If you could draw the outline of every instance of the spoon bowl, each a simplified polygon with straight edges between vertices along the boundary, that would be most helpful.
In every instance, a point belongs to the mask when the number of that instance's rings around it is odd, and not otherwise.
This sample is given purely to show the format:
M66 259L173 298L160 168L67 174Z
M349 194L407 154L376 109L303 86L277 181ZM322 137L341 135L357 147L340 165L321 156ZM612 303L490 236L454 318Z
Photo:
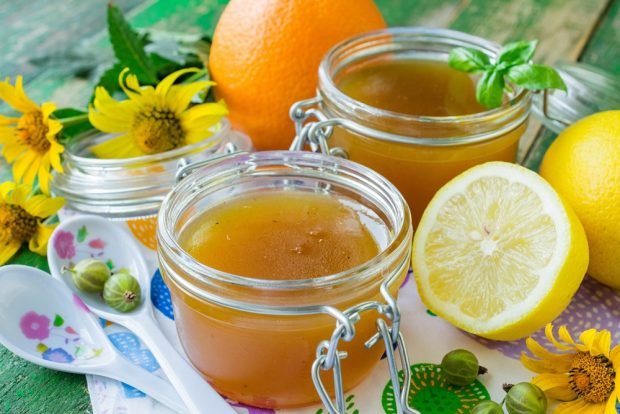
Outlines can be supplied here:
M94 311L102 318L113 321L135 317L140 314L152 314L152 309L147 300L150 296L150 279L145 261L138 246L127 232L122 228L110 222L95 216L77 216L62 222L54 232L48 246L48 260L51 273L54 277L64 282L67 287L77 295ZM63 266L69 267L86 258L93 258L105 262L112 271L117 271L122 268L126 268L138 280L141 290L141 302L135 309L128 313L124 313L116 310L105 303L100 293L91 293L80 291L73 282L71 272L61 270Z
M35 364L59 371L74 373L101 375L127 383L143 391L159 401L180 412L186 411L184 405L172 387L165 381L132 364L118 353L108 340L97 319L79 297L66 288L62 283L40 270L27 266L10 265L0 268L0 342L16 355Z
M103 318L121 325L134 332L151 351L159 363L162 369L185 403L190 413L203 414L206 407L218 414L237 414L226 402L170 343L168 339L162 332L154 317L152 304L150 298L150 276L137 242L123 229L114 223L96 216L76 216L60 223L52 234L48 248L48 261L52 275L61 281L87 304L94 313ZM90 257L101 260L107 263L112 270L127 268L133 276L137 278L141 288L141 303L132 311L125 313L114 310L104 302L100 294L81 292L75 285L69 272L62 273L60 268Z

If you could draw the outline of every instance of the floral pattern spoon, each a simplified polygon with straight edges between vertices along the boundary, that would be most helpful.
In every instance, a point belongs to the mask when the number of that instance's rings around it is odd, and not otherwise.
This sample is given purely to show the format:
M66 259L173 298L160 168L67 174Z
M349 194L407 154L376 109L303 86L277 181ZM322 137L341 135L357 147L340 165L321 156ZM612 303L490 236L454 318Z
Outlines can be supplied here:
M185 412L185 405L176 392L167 382L128 361L109 342L97 319L83 302L60 282L41 270L26 266L16 265L9 265L0 268L0 342L13 353L35 364L51 369L73 373L100 375L121 381L139 389L171 408L180 412Z

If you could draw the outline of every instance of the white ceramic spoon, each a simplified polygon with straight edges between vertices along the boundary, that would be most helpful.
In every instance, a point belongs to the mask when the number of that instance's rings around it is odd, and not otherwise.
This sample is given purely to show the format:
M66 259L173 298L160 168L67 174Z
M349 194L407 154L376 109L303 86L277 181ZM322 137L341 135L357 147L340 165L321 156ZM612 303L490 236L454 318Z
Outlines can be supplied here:
M95 216L75 216L59 224L52 235L48 247L48 261L52 275L61 280L88 305L93 312L104 319L124 326L135 333L152 352L170 381L191 413L213 412L220 414L237 414L230 406L177 351L162 332L154 317L150 295L150 279L145 262L136 241L122 228L114 223ZM140 283L142 296L141 304L131 312L125 313L117 311L105 304L100 294L92 294L79 291L74 284L70 272L62 273L60 268L88 257L94 257L110 264L114 269L127 268Z
M33 363L51 369L73 373L100 375L121 381L139 389L160 402L179 412L185 412L185 405L171 385L162 379L135 365L122 356L110 343L96 318L77 297L60 282L41 270L26 266L16 265L9 265L0 268L0 342L12 352L20 357Z

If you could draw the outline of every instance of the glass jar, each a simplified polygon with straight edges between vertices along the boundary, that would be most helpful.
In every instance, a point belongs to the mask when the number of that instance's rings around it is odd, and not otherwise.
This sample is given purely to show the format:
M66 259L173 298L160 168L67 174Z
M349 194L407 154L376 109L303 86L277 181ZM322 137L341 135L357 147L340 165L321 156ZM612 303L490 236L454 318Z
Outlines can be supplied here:
M328 52L320 64L318 94L316 98L294 104L290 114L296 123L298 137L293 148L300 148L307 140L315 147L329 145L333 154L341 155L374 169L396 185L407 201L412 211L414 225L418 222L427 204L440 187L459 173L477 164L492 160L515 161L520 137L525 133L531 105L531 93L515 87L501 107L483 112L459 116L420 116L394 112L374 107L352 98L340 90L338 84L339 78L369 63L399 60L415 60L447 62L449 52L456 47L476 47L494 59L500 49L499 45L475 36L451 30L424 28L393 28L363 34L340 43ZM313 118L317 121L309 124Z
M202 161L223 154L236 151L247 151L252 149L252 145L248 137L231 129L228 120L224 119L210 137L197 143L162 153L131 158L117 159L102 159L93 157L89 148L115 136L98 132L90 132L71 141L66 146L63 155L64 174L55 174L51 187L53 195L65 197L66 206L61 212L61 219L77 213L97 215L106 218L125 222L133 235L144 246L153 252L156 248L156 216L163 199L175 184L177 168L181 165Z
M394 362L392 344L399 345L399 312L394 300L409 268L412 227L409 209L396 188L382 177L367 168L344 159L306 152L273 151L234 155L193 172L181 181L163 202L158 219L158 252L161 272L171 291L177 329L183 346L192 363L219 392L232 399L253 406L276 408L303 406L322 400L326 405L330 404L328 392L336 385L336 406L344 402L343 393L366 378L388 348L391 367ZM242 195L254 195L267 191L317 192L346 199L373 213L373 226L382 229L375 235L381 252L369 261L341 273L303 280L264 280L226 273L200 263L182 248L179 240L193 218L225 200ZM340 375L341 368L344 386L334 384L334 373ZM397 349L407 366L404 344ZM374 344L387 337L390 345ZM385 330L385 322L392 322L388 334Z

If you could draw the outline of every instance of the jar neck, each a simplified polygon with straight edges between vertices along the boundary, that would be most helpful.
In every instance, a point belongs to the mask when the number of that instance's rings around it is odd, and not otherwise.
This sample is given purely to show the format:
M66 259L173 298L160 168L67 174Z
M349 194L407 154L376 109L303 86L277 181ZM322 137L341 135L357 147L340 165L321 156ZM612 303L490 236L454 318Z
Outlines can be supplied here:
M325 306L337 306L358 300L366 293L379 296L379 286L387 279L407 270L412 233L410 212L403 198L393 185L374 172L358 164L342 159L304 152L272 151L232 156L194 172L180 182L164 201L158 219L158 250L161 269L172 282L186 294L221 306L253 313L291 315L322 313ZM180 245L179 241L191 218L212 207L222 200L266 190L280 189L284 191L328 192L332 194L348 194L375 211L387 228L388 239L379 254L367 262L341 273L302 280L266 280L231 274L210 267L196 260Z
M347 95L338 88L336 79L340 73L351 69L356 65L372 60L382 60L415 59L447 62L450 51L456 47L471 47L479 49L495 60L500 49L499 45L481 38L452 30L427 28L392 28L368 33L352 38L337 45L326 55L319 67L319 84L318 93L321 100L321 107L328 117L339 118L356 123L365 134L372 130L376 132L376 138L383 138L389 141L401 141L411 144L436 145L436 138L443 138L444 144L463 144L488 140L505 134L525 122L529 114L531 99L530 92L516 87L501 107L480 113L458 116L421 116L389 111L366 104Z

